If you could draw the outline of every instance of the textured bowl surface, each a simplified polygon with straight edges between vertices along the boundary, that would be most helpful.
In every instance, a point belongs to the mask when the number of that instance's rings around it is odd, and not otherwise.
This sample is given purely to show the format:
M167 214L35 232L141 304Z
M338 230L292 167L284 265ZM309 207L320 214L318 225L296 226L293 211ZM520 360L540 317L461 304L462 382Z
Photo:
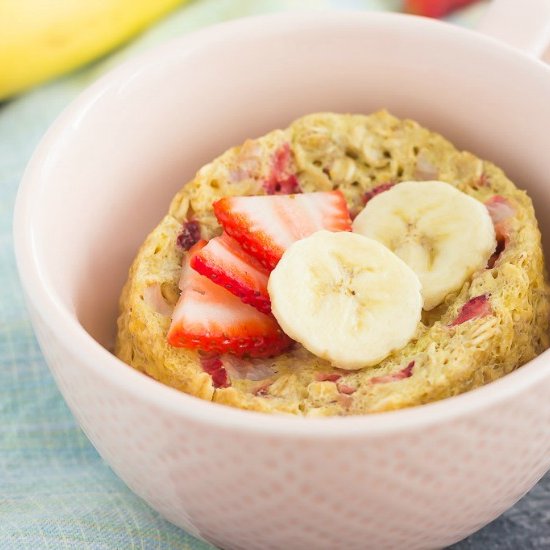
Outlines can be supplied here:
M260 415L209 403L165 387L128 367L111 355L118 296L137 246L162 215L175 191L203 164L233 144L288 124L293 118L312 111L371 112L383 106L443 134L458 146L496 163L533 198L545 243L550 242L550 188L547 184L550 71L544 65L489 38L432 21L393 15L332 13L270 16L225 24L173 42L129 62L95 84L62 115L43 140L25 175L16 210L16 245L19 268L38 338L63 395L93 444L129 487L175 524L224 548L432 548L448 545L491 521L532 487L550 466L550 372L547 352L515 372L483 388L441 402L407 410L362 417L315 419Z

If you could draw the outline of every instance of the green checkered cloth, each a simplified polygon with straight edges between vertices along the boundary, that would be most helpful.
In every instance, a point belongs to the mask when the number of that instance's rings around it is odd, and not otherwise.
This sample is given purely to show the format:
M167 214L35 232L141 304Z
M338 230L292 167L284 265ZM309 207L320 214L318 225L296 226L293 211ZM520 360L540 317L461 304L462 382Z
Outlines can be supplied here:
M0 107L0 296L0 549L78 549L173 548L204 549L212 547L197 540L164 520L141 500L130 492L102 460L76 424L51 378L35 339L25 309L16 271L12 242L12 214L17 188L25 166L43 133L64 107L103 72L133 54L171 37L184 34L209 24L245 15L293 9L350 9L397 10L402 3L398 0L289 1L266 0L196 0L172 14L131 44L108 58L69 76L34 90ZM547 478L521 503L496 522L473 537L459 544L456 548L550 548L550 479ZM475 21L484 8L482 3L454 15L452 20L467 24Z

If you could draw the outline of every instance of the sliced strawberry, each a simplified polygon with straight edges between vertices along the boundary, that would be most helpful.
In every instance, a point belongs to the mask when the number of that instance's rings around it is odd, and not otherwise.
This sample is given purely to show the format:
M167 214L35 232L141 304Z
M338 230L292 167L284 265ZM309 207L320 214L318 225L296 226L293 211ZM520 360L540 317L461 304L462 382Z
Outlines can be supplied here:
M214 283L190 267L190 263L195 255L206 245L206 241L200 241L190 249L183 266L180 281L181 294L172 316L172 322L167 336L168 342L171 346L198 349L203 351L260 357L274 355L281 352L292 342L282 331L273 317L264 314L239 299L224 288Z
M437 18L438 17L442 17L455 10L475 2L477 0L405 0L405 11L418 15Z
M280 148L276 150L273 156L273 162L271 172L268 178L264 183L264 187L268 195L279 194L290 194L300 192L298 179L291 169L292 152L289 143L284 143Z
M481 318L492 313L491 305L487 294L482 294L471 299L463 305L454 321L448 326L456 326L475 318Z
M266 267L270 270L275 267L285 250L294 242L322 229L334 231L351 231L351 220L345 199L340 191L331 191L291 195L227 197L214 203L214 212L227 233L237 240L244 249L254 256Z
M190 263L191 267L217 284L222 286L246 303L267 314L271 313L271 305L267 287L269 273L256 259L242 249L239 243L225 233L221 236L210 240L192 259Z
M391 181L379 185L368 191L364 194L363 199L364 204L367 204L371 199L380 194L392 188L396 183Z

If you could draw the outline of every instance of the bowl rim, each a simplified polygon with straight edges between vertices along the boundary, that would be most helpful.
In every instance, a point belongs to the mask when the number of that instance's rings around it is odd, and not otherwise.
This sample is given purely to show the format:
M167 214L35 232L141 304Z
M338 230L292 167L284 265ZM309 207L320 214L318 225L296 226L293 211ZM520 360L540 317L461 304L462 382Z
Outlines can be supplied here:
M411 31L439 33L441 39L472 43L477 41L480 47L497 49L515 63L528 63L548 71L544 63L490 37L443 22L403 14L328 10L319 12L313 11L287 12L247 17L216 24L168 41L134 57L109 71L84 91L61 113L42 138L27 167L18 191L14 213L14 241L18 271L34 326L38 321L35 314L46 324L60 343L81 368L85 367L122 391L168 411L176 417L192 417L193 421L223 429L253 432L260 436L281 435L303 438L333 438L372 435L384 436L418 427L436 426L449 420L481 414L486 410L531 388L550 376L546 360L550 355L550 349L515 371L487 385L440 401L385 413L336 417L313 418L290 415L273 415L235 408L201 399L162 384L122 362L95 340L82 326L75 315L62 302L41 271L37 256L33 210L37 205L34 199L41 194L34 192L46 185L48 179L44 175L50 154L59 153L68 134L77 130L77 122L93 105L146 64L155 63L157 59L195 49L208 44L215 37L217 41L261 26L270 33L296 28L338 25L343 23L366 26L390 24Z

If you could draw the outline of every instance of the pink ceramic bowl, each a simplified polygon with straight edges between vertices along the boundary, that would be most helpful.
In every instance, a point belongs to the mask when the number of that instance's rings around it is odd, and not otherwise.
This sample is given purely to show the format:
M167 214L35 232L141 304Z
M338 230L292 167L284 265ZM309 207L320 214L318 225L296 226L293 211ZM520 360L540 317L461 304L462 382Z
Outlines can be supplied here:
M491 521L528 491L550 466L550 351L503 379L465 395L413 409L362 417L315 419L263 415L208 403L168 388L126 366L111 354L118 296L137 247L163 215L173 194L201 165L232 145L280 126L305 113L322 110L367 113L383 106L441 132L454 142L498 163L533 196L547 245L550 241L550 110L550 71L543 63L490 37L429 20L389 14L320 13L252 18L213 27L168 44L127 63L96 83L66 110L44 138L26 172L17 203L15 233L18 263L36 333L54 376L70 408L95 447L130 488L173 523L217 545L231 549L432 548L451 544ZM514 37L518 45L541 50L543 17L533 17L520 26L530 32ZM505 33L512 3L504 0L494 7L501 18L492 33Z

